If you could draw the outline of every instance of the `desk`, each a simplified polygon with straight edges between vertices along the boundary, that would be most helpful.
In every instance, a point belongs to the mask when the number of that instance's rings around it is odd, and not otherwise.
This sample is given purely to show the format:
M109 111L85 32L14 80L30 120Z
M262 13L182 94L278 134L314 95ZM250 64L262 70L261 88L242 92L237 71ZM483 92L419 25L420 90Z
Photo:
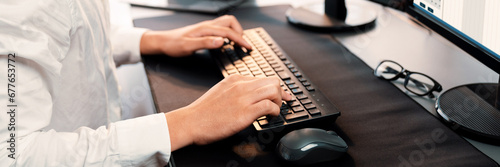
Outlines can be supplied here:
M199 90L205 88L205 86L210 85L210 84L205 85L201 85L191 84L188 83L188 88L185 90L188 91L188 89L195 90ZM366 60L366 57L363 57L364 54L355 53L364 60L363 61L367 63L368 65L373 67L372 63L376 61L371 61L371 62ZM178 107L189 104L190 100L191 99L184 99L181 101L179 101L180 103ZM349 42L350 38L347 36L344 37L346 38L342 38L342 36L339 36L339 39L344 42ZM169 74L170 75L178 75L187 74L189 75L197 73L193 71L190 72L185 73L181 73ZM202 57L198 58L195 58L191 60L193 61L198 61L203 62L204 58ZM344 43L352 52L356 52L357 51L349 47L348 43ZM302 69L306 71L306 74L313 73L318 73L315 71L311 71L307 72L304 68ZM418 70L422 68L423 67L418 68L414 68L408 67L409 69ZM186 81L175 81L181 83L186 83ZM296 62L299 60L296 60L301 58L297 57L297 59L294 57L293 57ZM344 51L346 50L342 50L342 47L340 47L338 51ZM212 82L218 80L212 78ZM341 127L343 131L344 130L348 128ZM332 96L341 96L339 95L329 95ZM357 157L355 155L351 155L355 158ZM213 74L209 72L205 74ZM377 32L376 29L375 31L371 31L373 32ZM372 40L376 40L376 38L374 39L370 39ZM353 45L357 45L355 42ZM400 60L396 59L394 60L398 61ZM387 59L385 58L379 58L382 59ZM171 67L174 68L179 68L177 67ZM366 165L371 165L369 164L363 164ZM370 45L365 45L368 46L372 46ZM367 52L370 53L374 53L372 52ZM362 35L366 35L368 34L364 34ZM369 57L367 58L371 58L373 57ZM279 44L281 45L280 41ZM425 74L425 71L421 71L424 72ZM359 47L359 42L358 45ZM365 47L368 48L370 47ZM191 101L193 100L192 98ZM172 106L175 107L177 106Z

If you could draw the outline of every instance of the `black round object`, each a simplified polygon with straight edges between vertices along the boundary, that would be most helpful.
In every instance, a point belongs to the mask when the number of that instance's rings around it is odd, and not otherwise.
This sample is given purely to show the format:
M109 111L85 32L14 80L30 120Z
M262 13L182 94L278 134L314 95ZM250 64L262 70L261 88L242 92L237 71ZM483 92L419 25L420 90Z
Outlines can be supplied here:
M441 94L436 102L436 110L441 117L450 127L458 133L472 139L491 144L500 145L500 118L499 102L498 91L498 84L492 83L485 83L483 84L472 84L455 87Z
M353 31L357 30L362 31L373 28L377 17L377 12L372 9L368 8L363 8L362 6L355 4L351 4L347 3L345 7L347 11L345 19L346 20L333 17L323 13L318 13L314 11L322 10L323 4L315 4L303 6L296 8L291 8L287 10L286 15L287 19L289 23L298 27L303 28L308 30L324 32L334 32Z
M347 152L348 147L345 141L333 131L326 131L322 129L312 128L305 128L296 130L290 132L281 138L276 147L276 151L280 158L291 164L298 165L308 165L323 162L336 160Z

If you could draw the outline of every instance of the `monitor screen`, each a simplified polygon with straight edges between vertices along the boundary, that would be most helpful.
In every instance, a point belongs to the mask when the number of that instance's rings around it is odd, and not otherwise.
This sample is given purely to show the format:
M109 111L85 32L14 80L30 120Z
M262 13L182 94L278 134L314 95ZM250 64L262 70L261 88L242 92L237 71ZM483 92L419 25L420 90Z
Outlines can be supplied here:
M420 21L452 42L498 73L499 72L500 58L500 9L500 1L496 0L414 0L413 3L409 8L409 13Z

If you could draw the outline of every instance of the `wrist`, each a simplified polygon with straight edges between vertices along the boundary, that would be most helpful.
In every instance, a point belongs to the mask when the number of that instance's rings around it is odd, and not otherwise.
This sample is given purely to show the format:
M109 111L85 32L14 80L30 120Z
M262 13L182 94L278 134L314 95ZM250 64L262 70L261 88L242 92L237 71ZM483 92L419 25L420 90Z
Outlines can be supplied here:
M190 127L192 124L192 120L189 119L189 113L181 110L185 110L185 108L180 108L182 109L175 110L164 114L167 121L167 124L169 128L170 141L171 145L171 150L174 151L183 147L190 145L194 143L193 130L195 130L194 128Z
M156 54L160 54L161 52L159 35L156 32L152 31L147 31L145 32L144 32L141 38L140 45L140 50L141 54L145 55Z

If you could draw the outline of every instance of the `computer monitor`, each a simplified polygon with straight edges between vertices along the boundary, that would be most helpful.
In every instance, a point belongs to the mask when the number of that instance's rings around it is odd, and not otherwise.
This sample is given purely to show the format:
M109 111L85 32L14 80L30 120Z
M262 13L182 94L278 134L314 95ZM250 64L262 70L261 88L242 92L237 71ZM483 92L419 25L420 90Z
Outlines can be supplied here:
M422 24L436 32L494 71L500 73L500 6L500 1L496 0L414 0L407 7L407 12ZM500 140L500 97L498 83L479 83L477 84L470 84L456 87L443 92L438 98L436 104L436 109L439 115L452 129L469 138L493 144L498 144Z

